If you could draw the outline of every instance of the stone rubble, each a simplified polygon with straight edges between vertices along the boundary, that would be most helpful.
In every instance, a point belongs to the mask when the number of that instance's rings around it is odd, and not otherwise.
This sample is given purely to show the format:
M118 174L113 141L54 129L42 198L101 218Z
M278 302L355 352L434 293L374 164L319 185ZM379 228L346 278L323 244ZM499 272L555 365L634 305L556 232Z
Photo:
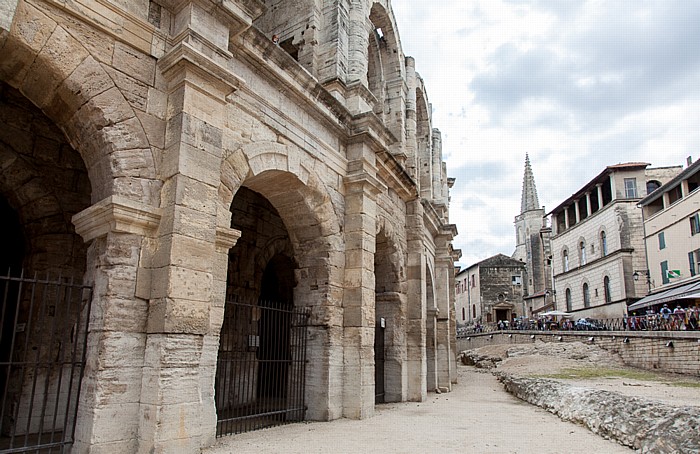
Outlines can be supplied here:
M570 367L573 359L580 368L595 365L607 367L619 367L622 363L616 356L594 346L579 343L561 344L537 343L529 345L489 347L461 352L460 357L463 364L485 369L491 369L509 392L518 398L547 410L565 420L583 425L595 433L644 453L700 453L700 408L696 406L680 406L658 401L651 398L627 396L614 391L596 389L587 386L573 385L552 379L533 377L544 373L528 369L508 366L508 362L528 356L548 356L561 366ZM547 374L551 370L543 365L542 369Z

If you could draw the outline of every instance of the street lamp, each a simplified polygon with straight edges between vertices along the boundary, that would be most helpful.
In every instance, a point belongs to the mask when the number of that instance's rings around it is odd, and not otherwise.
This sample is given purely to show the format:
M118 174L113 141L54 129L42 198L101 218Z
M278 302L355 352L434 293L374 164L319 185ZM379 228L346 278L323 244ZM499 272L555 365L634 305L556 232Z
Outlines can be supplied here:
M646 270L635 270L633 274L633 278L635 282L639 282L640 275L644 275L646 276L646 280L648 287L649 293L651 290L651 282L649 270L648 269Z

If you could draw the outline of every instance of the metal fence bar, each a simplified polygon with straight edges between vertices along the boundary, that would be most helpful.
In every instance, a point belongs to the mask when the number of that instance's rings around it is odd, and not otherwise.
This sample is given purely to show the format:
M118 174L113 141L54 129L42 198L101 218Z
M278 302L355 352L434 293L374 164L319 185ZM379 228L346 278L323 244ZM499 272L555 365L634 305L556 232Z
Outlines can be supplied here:
M563 331L600 331L604 330L613 331L696 331L700 330L700 311L692 308L681 313L672 313L667 315L657 314L599 319L583 319L587 322L573 321L565 326L558 323L543 323L539 326L535 323L521 323L506 327L500 327L495 323L491 323L470 329L458 328L457 338L465 338L473 334L486 333L508 330L531 330L548 331L552 330Z
M226 310L222 327L215 385L218 420L217 425L217 436L249 431L304 419L305 412L304 395L305 391L304 380L305 376L307 335L309 310L275 302L260 302L256 304L246 304L233 301L226 303Z
M72 279L41 277L26 278L23 272L17 277L9 274L0 277L0 285L3 285L0 342L3 356L0 360L0 375L3 379L1 393L0 423L2 427L0 438L0 454L26 452L64 452L74 439L80 388L86 361L87 335L91 308L92 290L88 285L76 284ZM10 330L9 315L13 316Z

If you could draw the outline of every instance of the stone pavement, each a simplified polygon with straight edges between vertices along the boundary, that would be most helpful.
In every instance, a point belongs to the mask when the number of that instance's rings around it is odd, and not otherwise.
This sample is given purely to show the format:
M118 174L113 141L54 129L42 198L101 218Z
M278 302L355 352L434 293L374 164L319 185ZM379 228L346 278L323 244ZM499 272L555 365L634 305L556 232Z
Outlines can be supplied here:
M627 448L598 436L580 426L566 422L543 410L525 403L508 394L490 373L478 371L470 367L459 366L459 382L452 393L439 395L431 394L426 402L379 405L376 417L364 420L340 420L327 423L303 423L221 438L215 447L205 450L204 454L245 453L428 453L516 453L557 454L598 453L613 454L634 452Z

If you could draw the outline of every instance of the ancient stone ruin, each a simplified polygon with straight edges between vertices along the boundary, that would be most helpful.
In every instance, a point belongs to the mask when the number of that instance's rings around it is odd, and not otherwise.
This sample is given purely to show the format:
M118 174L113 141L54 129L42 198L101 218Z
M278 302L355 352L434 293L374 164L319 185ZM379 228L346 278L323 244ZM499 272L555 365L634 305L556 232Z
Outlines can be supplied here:
M0 369L2 437L71 446L75 452L194 452L213 443L216 436L273 423L371 417L377 402L423 401L429 391L449 390L455 375L453 264L459 254L450 244L457 231L449 222L449 187L440 134L433 126L427 92L412 58L404 56L389 0L73 0L0 0L0 208L7 248L1 263L3 304Z

